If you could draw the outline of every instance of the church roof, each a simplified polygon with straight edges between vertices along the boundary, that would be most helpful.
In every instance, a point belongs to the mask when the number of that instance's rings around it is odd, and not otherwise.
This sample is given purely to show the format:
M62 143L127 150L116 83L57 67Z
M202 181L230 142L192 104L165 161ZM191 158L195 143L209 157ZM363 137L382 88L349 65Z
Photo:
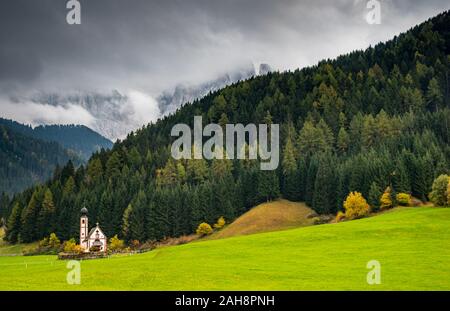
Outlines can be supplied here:
M104 234L100 227L99 226L97 222L97 225L90 230L87 238L91 237L91 236L95 231L96 230L98 229L99 231L100 232ZM106 238L106 235L105 236Z

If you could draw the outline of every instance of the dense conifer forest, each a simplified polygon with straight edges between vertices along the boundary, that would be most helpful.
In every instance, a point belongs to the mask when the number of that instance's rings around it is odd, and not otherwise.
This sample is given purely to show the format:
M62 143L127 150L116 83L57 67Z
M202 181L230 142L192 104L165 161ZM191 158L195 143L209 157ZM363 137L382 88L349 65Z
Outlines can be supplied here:
M0 125L3 125L23 135L49 142L57 142L63 147L83 160L88 160L93 152L100 150L101 148L108 149L112 147L113 143L109 140L87 127L82 125L42 125L32 128L31 126L22 124L11 120L0 118Z
M58 143L45 141L26 136L6 126L0 124L0 191L10 195L27 188L34 184L44 182L52 176L53 172L58 164L64 165L68 160L75 158Z
M86 127L77 125L55 125L31 127L11 120L0 118L0 193L11 195L21 191L35 184L44 182L50 178L58 165L63 166L71 159L76 166L88 160L95 151L112 148L112 142Z
M450 42L450 12L445 12L385 43L381 43L364 51L356 51L333 60L325 60L314 66L290 72L276 72L239 82L185 105L175 113L128 135L125 140L117 142L111 150L95 153L86 165L76 169L71 162L54 172L53 177L46 183L29 189L9 199L3 197L0 209L7 226L6 238L11 242L36 240L55 232L63 240L78 236L79 212L84 205L88 208L91 222L99 222L108 236L118 234L126 240L146 241L193 233L200 222L214 223L221 215L229 222L258 203L282 197L295 201L304 201L319 214L335 214L340 210L347 195L352 191L360 191L374 210L379 208L379 198L388 186L396 193L404 192L424 201L428 200L433 180L441 174L450 173L450 100L449 96ZM195 115L202 115L204 123L275 123L280 124L280 165L276 171L260 171L258 161L183 160L175 161L170 155L171 129L174 124L185 123L192 126Z

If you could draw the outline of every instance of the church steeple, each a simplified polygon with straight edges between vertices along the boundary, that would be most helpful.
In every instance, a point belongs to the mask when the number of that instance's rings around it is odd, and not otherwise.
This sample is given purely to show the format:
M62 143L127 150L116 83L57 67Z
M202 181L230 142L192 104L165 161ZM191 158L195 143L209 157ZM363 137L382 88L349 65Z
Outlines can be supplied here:
M88 249L88 245L87 241L88 237L88 211L86 207L83 207L80 212L81 213L80 222L80 246L84 248L86 250Z

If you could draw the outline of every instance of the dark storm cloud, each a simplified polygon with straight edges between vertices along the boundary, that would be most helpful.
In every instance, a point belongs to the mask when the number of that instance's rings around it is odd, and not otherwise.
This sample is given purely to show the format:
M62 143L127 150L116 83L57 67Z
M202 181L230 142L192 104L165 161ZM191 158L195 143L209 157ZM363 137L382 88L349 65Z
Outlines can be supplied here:
M82 24L76 26L68 25L65 20L67 12L65 0L2 0L0 12L0 81L2 85L20 84L40 88L63 87L81 88L94 85L98 88L118 87L133 83L138 87L154 90L176 83L177 79L199 81L243 62L256 61L269 61L275 68L285 69L308 64L318 60L316 56L334 56L346 47L362 47L371 42L369 38L384 38L383 33L388 32L394 33L448 7L447 2L439 0L425 1L388 0L382 1L383 23L377 29L364 23L365 0L312 1L238 0L219 1L205 0L154 1L144 0L80 0L82 9ZM323 52L335 43L335 51Z
M25 111L48 111L44 109L30 109L27 105L18 110L17 102L26 102L35 92L51 92L66 93L91 90L110 92L113 88L134 94L139 108L149 95L155 97L162 91L179 83L199 83L244 64L263 62L269 63L274 69L287 70L313 64L323 58L329 58L385 40L438 13L450 8L447 0L381 0L382 25L368 25L365 20L367 0L361 0L189 0L81 0L81 25L67 25L66 20L66 0L0 0L0 114L18 118L19 114ZM60 118L64 113L71 114L68 120L72 120L73 110L57 112L54 118ZM88 119L90 114L84 114L83 118Z

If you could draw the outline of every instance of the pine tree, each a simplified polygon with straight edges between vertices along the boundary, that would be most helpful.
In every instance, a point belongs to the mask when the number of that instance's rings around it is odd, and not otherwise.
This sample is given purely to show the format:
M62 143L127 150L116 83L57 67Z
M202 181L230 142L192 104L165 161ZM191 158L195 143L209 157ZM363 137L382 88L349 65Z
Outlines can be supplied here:
M130 217L133 207L130 203L125 210L123 215L122 222L122 235L127 242L131 241L132 235L131 237L130 222Z
M258 175L257 184L257 195L259 199L258 202L269 202L276 198L280 196L279 183L278 177L275 171L267 171L261 170Z
M337 147L339 151L341 154L345 154L347 151L349 147L350 141L349 135L348 134L344 127L341 127L338 134L337 143Z
M335 174L332 165L332 159L328 156L324 156L320 161L315 180L314 185L313 199L312 206L315 211L320 214L328 214L337 212L335 197L336 197L336 189Z
M122 163L121 162L121 158L118 152L114 151L111 155L106 163L106 174L109 179L114 179L119 177L120 176Z
M31 242L38 239L37 224L37 215L39 214L40 196L39 190L35 190L32 195L27 207L23 209L21 216L21 239L25 242Z
M317 174L318 166L317 158L313 157L309 162L306 179L305 196L305 201L307 205L312 206L313 204L313 198L315 186L315 181Z
M436 111L438 111L440 105L442 105L443 101L443 95L440 88L438 80L436 78L432 78L430 81L428 86L426 95L427 105L429 108L433 108Z
M300 189L298 188L299 184L299 176L297 170L297 162L295 156L295 152L294 147L292 141L291 134L289 134L283 152L282 166L283 178L283 194L287 199L295 201L299 199L299 193Z
M141 190L138 194L134 202L131 206L133 206L129 215L128 223L129 227L128 238L134 240L145 241L146 237L146 214L145 210L147 203L147 199L145 193Z
M383 192L380 186L375 182L374 181L371 185L368 198L368 202L370 206L371 206L373 210L376 210L380 208L380 198L383 193Z
M8 241L12 243L21 242L20 235L22 222L21 221L22 208L18 202L16 202L9 217L7 222L6 231L5 235Z
M55 226L55 218L54 220L55 212L55 207L53 199L53 195L50 189L46 189L43 200L41 209L39 213L37 226L38 228L38 236L43 237L49 236L50 233L54 232Z

